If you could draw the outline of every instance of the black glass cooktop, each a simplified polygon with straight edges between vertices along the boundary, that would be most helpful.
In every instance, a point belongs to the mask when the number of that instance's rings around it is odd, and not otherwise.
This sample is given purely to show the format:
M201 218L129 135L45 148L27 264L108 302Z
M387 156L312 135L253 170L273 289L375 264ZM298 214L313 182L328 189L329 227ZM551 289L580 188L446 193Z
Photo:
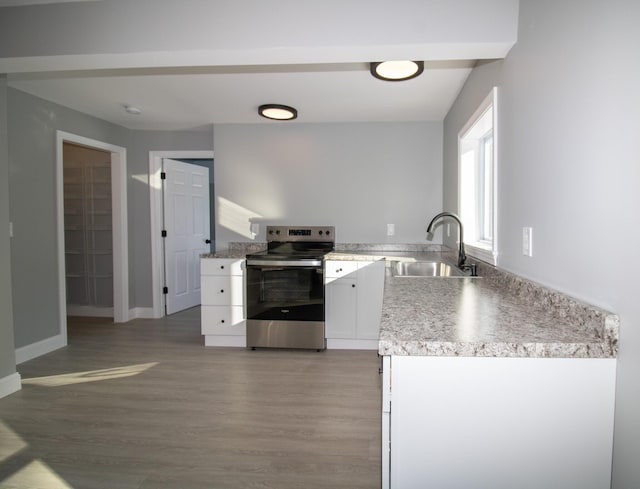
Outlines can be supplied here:
M249 259L256 259L256 258L269 260L296 259L322 259L325 255L333 250L333 244L324 242L284 242L280 243L269 243L267 250L261 252L249 254L245 257Z

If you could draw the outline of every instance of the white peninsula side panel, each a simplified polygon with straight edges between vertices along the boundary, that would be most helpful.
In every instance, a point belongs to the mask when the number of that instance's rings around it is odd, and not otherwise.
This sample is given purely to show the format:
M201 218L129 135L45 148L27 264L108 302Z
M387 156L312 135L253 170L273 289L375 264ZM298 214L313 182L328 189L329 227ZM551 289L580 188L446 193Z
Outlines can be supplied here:
M383 424L387 418L390 426L383 427L383 463L389 463L388 471L383 470L383 488L401 489L444 488L538 489L553 488L605 489L610 487L613 430L616 360L609 358L507 358L393 356L383 363L383 387L390 391L383 394Z

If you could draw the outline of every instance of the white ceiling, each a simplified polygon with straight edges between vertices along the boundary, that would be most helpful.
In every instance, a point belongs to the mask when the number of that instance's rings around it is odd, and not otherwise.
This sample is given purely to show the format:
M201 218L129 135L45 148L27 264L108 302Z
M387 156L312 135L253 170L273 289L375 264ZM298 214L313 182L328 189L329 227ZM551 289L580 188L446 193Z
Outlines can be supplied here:
M477 60L504 57L517 39L518 0L326 0L317 3L294 0L139 0L64 1L52 0L0 0L0 74L5 73L9 86L127 128L145 130L181 130L202 128L219 123L275 123L258 117L257 106L267 103L290 105L298 109L298 119L287 124L392 121L442 121ZM425 70L419 77L401 82L385 82L371 76L368 62L389 59L425 60ZM123 106L132 105L142 109L140 116L126 113ZM265 25L289 26L289 29L265 29Z
M10 74L7 81L10 86L42 98L131 129L158 130L186 130L217 123L246 123L269 122L258 116L257 109L260 104L273 103L295 106L299 112L297 122L412 121L439 121L443 119L471 70L474 61L426 62L424 73L420 77L402 82L385 82L372 77L367 63L250 66L234 67L107 70L56 73ZM143 110L141 115L130 115L124 109L124 105L133 105Z

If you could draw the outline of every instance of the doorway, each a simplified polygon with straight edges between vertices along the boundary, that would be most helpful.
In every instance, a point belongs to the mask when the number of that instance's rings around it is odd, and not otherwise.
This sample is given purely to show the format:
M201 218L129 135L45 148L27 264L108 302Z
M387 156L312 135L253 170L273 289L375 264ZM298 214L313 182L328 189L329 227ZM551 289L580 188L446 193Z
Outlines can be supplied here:
M67 294L65 248L64 180L64 144L69 143L88 148L92 148L106 152L110 154L111 199L112 255L113 265L112 276L113 298L113 318L116 323L129 321L128 241L127 226L127 208L126 149L122 147L61 131L56 131L56 193L58 264L59 290L59 322L61 326L61 337L63 345L67 344Z
M66 288L67 312L69 316L113 317L113 251L112 228L111 167L111 156L109 152L75 144L63 142L64 213Z
M165 277L165 263L163 249L163 239L162 235L164 219L163 196L163 184L161 176L163 165L163 159L170 159L186 161L193 163L199 160L214 160L213 151L150 151L149 157L150 218L151 234L152 290L153 307L147 317L156 318L162 317L166 314L165 307L164 281ZM213 202L213 184L210 183L210 202ZM213 236L211 235L212 244L210 249L213 250ZM214 227L210 225L210 232L213 232ZM211 216L216 215L212 211Z
M164 158L162 175L163 189L163 216L164 280L165 314L169 315L200 305L200 255L211 251L210 227L209 168L202 164L196 164L191 160L187 161Z

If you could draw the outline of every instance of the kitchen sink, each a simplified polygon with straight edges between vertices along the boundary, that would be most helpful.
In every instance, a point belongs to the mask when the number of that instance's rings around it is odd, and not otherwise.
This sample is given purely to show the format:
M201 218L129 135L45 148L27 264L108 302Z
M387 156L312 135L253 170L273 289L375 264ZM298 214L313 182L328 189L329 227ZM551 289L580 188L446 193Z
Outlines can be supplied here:
M393 275L397 277L465 277L469 275L456 267L447 263L434 261L428 261L406 262L396 261L391 263L391 270Z

